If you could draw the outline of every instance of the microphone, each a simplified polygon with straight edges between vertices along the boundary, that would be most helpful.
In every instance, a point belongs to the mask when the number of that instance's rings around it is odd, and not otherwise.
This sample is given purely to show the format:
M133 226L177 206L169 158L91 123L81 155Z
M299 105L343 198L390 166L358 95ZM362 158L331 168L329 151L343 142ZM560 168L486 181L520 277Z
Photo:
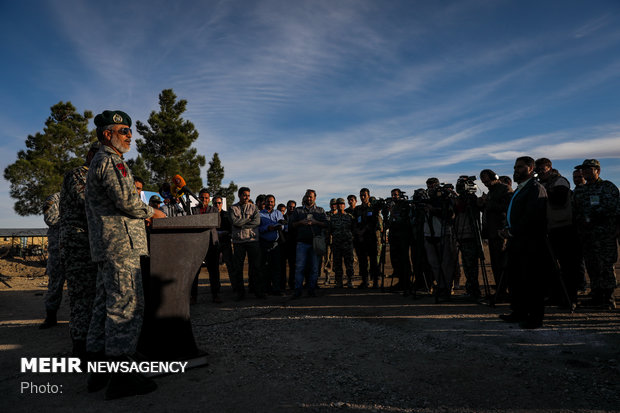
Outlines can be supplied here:
M186 194L192 196L196 201L200 202L199 198L188 188L185 181L181 175L178 174L173 177L171 191L174 196L179 197Z

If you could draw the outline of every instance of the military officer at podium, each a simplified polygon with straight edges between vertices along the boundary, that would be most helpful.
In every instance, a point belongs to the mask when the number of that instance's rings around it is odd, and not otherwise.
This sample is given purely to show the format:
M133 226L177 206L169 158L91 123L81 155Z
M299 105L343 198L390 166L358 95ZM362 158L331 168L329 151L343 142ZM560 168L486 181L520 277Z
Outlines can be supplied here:
M123 157L130 149L132 135L130 118L125 112L105 110L94 119L101 147L92 160L88 173L85 192L86 211L92 260L98 264L96 295L87 340L87 350L91 358L97 360L107 359L124 361L135 352L143 320L144 300L139 256L148 254L144 220L165 217L164 213L143 203L138 195L131 172ZM88 391L97 391L107 385L106 400L139 394L146 394L156 389L156 383L136 374L114 374L109 377L100 373L89 377Z

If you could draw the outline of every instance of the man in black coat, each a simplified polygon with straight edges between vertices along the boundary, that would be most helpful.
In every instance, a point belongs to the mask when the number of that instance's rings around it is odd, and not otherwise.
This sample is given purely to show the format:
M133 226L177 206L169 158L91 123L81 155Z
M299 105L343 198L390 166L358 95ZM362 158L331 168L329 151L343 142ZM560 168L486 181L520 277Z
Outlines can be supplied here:
M532 329L541 327L544 314L544 278L550 269L550 260L546 235L546 224L547 194L543 186L538 183L534 176L535 162L533 158L525 156L517 158L514 167L514 179L518 184L518 188L514 193L508 208L507 219L507 228L501 231L501 235L507 239L509 281L512 301L511 305L512 313L499 315L505 322L518 322L522 328Z

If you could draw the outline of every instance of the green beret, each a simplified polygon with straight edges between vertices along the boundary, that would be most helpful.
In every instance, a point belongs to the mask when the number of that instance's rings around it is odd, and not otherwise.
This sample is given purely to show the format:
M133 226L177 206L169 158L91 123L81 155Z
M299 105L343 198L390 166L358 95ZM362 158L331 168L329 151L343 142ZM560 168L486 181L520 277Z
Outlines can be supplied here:
M113 124L119 124L126 125L131 127L132 121L129 115L122 111L117 110L113 111L106 110L99 114L95 117L94 122L97 127L104 127Z
M585 159L582 164L581 167L582 168L586 168L591 167L600 168L600 163L598 160L594 159Z

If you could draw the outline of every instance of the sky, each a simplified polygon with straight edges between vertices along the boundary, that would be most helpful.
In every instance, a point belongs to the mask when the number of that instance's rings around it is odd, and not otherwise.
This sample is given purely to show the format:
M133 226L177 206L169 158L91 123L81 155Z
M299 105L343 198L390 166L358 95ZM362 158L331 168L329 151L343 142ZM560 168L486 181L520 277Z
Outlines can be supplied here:
M386 197L395 186L410 194L432 176L453 184L459 175L478 175L481 169L491 168L501 175L511 175L516 156L548 157L564 176L570 177L574 166L591 157L601 160L602 177L620 184L620 1L606 1L413 1L380 0L186 1L0 1L0 31L2 56L0 91L0 169L14 162L28 135L41 131L54 103L70 100L79 112L118 109L145 123L152 110L158 110L158 94L168 87L188 103L184 118L194 123L200 135L193 145L208 161L218 151L225 170L224 185L231 181L251 188L253 197L260 193L274 193L277 202L300 201L306 188L316 189L318 204L326 207L331 197L345 197L367 186L375 197ZM9 183L2 179L0 186L0 228L45 227L41 216L20 217L13 212L14 200L9 197ZM137 154L134 147L125 158L134 158ZM206 184L206 166L201 173Z

